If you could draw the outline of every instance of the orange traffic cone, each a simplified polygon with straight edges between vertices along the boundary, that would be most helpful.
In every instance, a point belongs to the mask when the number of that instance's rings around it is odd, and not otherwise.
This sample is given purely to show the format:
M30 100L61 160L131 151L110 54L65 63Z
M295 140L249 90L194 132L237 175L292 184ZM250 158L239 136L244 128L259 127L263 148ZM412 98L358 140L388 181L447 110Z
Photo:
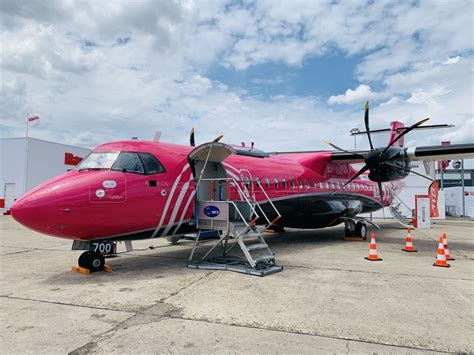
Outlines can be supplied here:
M436 260L433 266L444 267L450 267L450 264L447 263L446 258L443 240L443 237L440 237L439 242Z
M369 253L368 257L365 257L366 260L373 261L380 261L384 259L379 258L377 254L377 250L375 238L375 233L372 233L371 236L371 240L370 244Z
M446 260L450 261L455 259L450 256L450 252L449 251L447 238L446 233L442 233L444 234L442 235L444 248L445 250Z
M416 252L418 251L414 249L413 242L411 235L411 230L412 229L408 228L408 232L406 240L405 248L400 250L407 252Z

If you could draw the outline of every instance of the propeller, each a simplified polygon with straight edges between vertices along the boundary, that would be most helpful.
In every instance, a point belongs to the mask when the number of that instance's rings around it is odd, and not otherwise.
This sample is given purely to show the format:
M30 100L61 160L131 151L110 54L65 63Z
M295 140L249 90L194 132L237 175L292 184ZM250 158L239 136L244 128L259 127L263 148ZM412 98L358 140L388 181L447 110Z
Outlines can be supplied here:
M190 146L195 146L195 128L193 127L190 132ZM225 135L219 135L219 136L215 138L212 142L215 143L219 142L224 136Z
M190 145L194 147L195 145L195 131L194 127L193 127L190 132Z
M392 146L405 135L430 119L428 118L422 119L406 129L394 139L384 148L380 148L374 149L373 143L371 138L371 134L369 122L369 101L366 101L364 109L364 121L367 135L370 147L370 152L364 156L356 152L352 152L341 148L328 141L325 142L336 150L351 154L364 160L365 165L340 188L333 193L333 194L338 192L349 184L354 180L367 171L369 171L369 177L372 181L376 181L380 195L381 201L383 201L383 192L382 181L388 181L390 180L386 178L383 180L383 166L389 166L403 170L403 172L409 173L410 169L404 166L400 166L393 163L394 160L401 159L403 164L405 162L401 156L401 154L406 154L402 148L394 147ZM415 174L431 180L431 179L419 173L413 172Z

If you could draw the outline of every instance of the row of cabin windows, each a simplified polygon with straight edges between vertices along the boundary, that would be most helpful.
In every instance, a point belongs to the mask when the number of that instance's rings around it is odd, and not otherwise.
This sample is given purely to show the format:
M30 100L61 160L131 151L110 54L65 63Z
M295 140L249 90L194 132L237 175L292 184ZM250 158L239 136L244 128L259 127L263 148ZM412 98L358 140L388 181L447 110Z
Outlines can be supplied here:
M374 190L374 187L372 185L368 185L355 183L351 183L344 187L344 183L337 182L319 182L319 183L313 180L312 185L309 179L301 179L297 179L299 188L304 188L304 187L308 189L312 187L316 189L318 188L323 189L349 189L356 190L356 189L368 191ZM295 179L289 179L289 184L286 178L281 178L281 185L278 178L273 178L273 183L275 188L278 189L281 187L287 189L290 184L293 189L297 187ZM271 180L268 178L263 178L264 185L268 188L271 188ZM244 177L245 184L250 188L250 180L248 177ZM262 182L260 178L256 177L255 180L257 186L261 186Z

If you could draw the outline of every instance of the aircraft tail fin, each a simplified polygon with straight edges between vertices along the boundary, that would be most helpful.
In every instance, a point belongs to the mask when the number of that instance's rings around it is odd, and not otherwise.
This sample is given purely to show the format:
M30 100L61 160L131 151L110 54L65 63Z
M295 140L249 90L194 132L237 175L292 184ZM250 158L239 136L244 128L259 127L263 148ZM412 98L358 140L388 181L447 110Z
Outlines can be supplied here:
M389 144L397 138L399 134L403 133L404 124L398 121L394 121L390 123L391 128L390 131L390 137ZM396 146L403 147L404 145L404 137L403 137L398 140L398 141L393 144Z

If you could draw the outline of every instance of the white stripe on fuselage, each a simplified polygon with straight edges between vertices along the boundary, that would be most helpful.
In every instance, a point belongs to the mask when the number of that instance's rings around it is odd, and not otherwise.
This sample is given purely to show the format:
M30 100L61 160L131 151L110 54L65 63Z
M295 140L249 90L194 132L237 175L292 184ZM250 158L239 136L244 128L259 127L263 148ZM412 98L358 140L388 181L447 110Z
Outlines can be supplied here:
M176 216L179 210L179 208L184 197L189 187L190 183L193 177L193 174L191 173L187 182L183 185L176 201L169 221L167 226L164 230L161 236L166 236L169 231L172 227L174 222L175 222Z
M169 206L170 205L175 191L181 179L182 174L190 167L189 164L185 164L182 169L182 171L178 175L173 185L165 205L158 225L152 235L151 238L155 237L159 230L163 225L164 220L166 216Z

